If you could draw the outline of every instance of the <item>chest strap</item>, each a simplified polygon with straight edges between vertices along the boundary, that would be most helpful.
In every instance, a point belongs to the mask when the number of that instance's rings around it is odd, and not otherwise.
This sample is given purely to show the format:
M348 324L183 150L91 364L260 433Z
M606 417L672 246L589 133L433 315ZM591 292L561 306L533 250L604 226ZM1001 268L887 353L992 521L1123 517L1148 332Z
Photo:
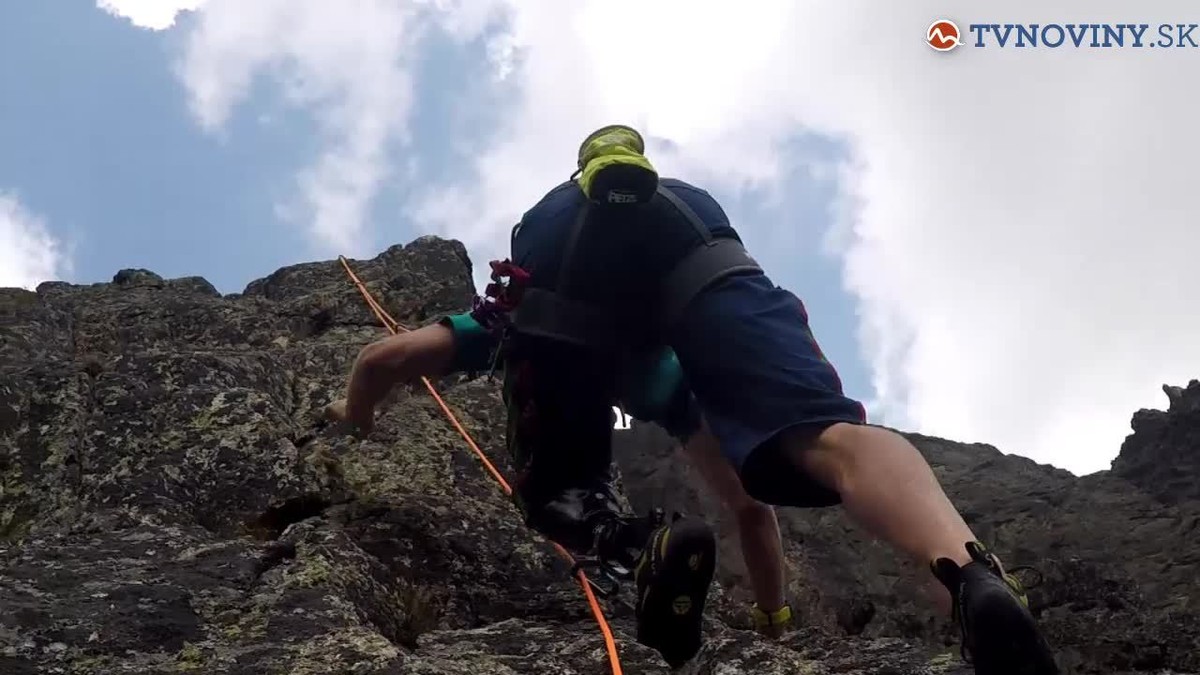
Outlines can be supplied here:
M681 198L660 185L657 190L691 225L703 241L686 254L665 277L651 302L655 303L656 325L650 326L634 321L618 310L580 301L552 290L528 287L512 314L512 320L518 331L605 350L618 350L629 344L631 337L643 342L649 334L657 344L678 321L694 297L713 284L734 274L745 273L762 273L762 269L736 238L715 238L694 211ZM557 289L565 288L576 246L590 210L589 203L583 206L574 221L562 256Z

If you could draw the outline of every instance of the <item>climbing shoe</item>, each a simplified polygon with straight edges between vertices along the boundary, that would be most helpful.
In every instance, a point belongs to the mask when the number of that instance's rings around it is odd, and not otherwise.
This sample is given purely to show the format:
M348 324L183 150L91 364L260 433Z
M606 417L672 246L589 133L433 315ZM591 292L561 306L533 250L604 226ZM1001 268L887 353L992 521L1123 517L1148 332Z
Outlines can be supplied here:
M962 643L961 651L964 661L973 665L976 675L1056 675L1060 673L1050 648L1029 609L1024 587L1014 575L1006 571L998 558L978 542L967 542L966 547L972 561L961 567L951 559L939 558L931 563L932 572L950 591L953 601L953 617L960 629Z
M789 605L785 604L780 608L772 612L763 611L757 604L752 604L751 611L755 630L764 635L775 638L780 637L790 629L792 625L793 614Z
M658 651L672 668L677 668L692 658L700 649L703 611L715 569L716 546L714 533L703 520L676 515L671 523L663 523L653 530L643 549L635 571L637 595L636 613L638 641Z

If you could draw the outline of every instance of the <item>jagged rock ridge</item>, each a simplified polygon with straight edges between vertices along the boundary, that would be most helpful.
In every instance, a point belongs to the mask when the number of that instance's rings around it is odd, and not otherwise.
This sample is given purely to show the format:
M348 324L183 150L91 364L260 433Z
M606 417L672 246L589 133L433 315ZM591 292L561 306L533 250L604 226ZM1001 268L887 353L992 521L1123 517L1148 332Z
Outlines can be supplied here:
M422 389L405 396L383 416L373 437L360 442L314 425L320 407L340 394L342 378L361 345L383 333L338 263L331 261L287 267L226 297L201 278L165 280L148 270L122 270L106 285L43 284L36 292L0 289L0 673L607 673L604 649L585 602L550 546L521 526L513 509ZM914 436L977 531L1013 564L1037 564L1046 581L1030 594L1070 673L1200 673L1197 568L1200 382L1168 389L1169 411L1140 411L1114 471L1080 478L987 447ZM921 604L914 569L860 536L838 510L781 512L801 629L776 643L744 630L745 583L730 523L655 427L637 425L616 440L625 486L633 504L707 513L722 530L720 584L713 592L705 649L682 673L970 673L957 659L952 629ZM414 326L470 305L471 265L460 243L427 237L351 264L398 321ZM494 383L449 378L438 384L465 425L503 470L502 415ZM657 655L635 643L627 596L607 602L626 673L667 673Z

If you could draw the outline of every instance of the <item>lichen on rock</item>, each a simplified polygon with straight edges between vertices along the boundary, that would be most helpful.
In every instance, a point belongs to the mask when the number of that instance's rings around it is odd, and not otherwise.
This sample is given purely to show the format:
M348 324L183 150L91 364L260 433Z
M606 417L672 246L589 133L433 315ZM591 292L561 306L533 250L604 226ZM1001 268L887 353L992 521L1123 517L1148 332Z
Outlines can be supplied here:
M203 278L165 279L145 269L121 270L109 284L43 283L36 292L0 288L0 673L426 674L509 673L608 673L604 643L578 586L545 540L524 527L515 509L422 388L400 394L365 441L317 424L322 407L342 394L345 374L362 345L385 334L336 260L289 266L224 297ZM1037 564L1046 580L1030 596L1069 673L1200 673L1197 584L1200 463L1200 383L1166 389L1170 410L1140 413L1113 472L1079 478L990 448L912 435L977 532L1013 564ZM971 673L958 657L953 626L926 608L917 571L880 545L868 543L838 509L780 512L799 630L774 641L748 630L748 590L733 524L656 427L637 424L615 440L623 487L638 510L657 505L706 515L721 531L719 574L705 623L706 644L683 675L886 673ZM471 305L471 263L461 243L424 237L351 264L373 294L404 325L419 326ZM448 376L437 383L458 417L504 473L503 416L495 381ZM629 591L604 602L627 674L670 673L656 653L636 643Z

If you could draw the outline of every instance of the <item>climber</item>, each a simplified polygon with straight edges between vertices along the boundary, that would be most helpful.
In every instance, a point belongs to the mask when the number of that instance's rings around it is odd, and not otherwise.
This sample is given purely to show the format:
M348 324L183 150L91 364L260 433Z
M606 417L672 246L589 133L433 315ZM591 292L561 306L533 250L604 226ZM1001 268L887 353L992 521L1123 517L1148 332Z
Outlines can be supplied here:
M816 343L801 299L774 284L746 250L716 199L682 180L659 178L637 130L617 124L590 133L578 150L576 172L527 211L511 232L511 259L492 263L498 282L488 288L489 305L475 314L505 325L506 374L535 373L560 385L544 389L516 387L512 408L539 411L539 416L586 425L606 401L595 383L620 370L619 364L662 345L672 348L706 420L749 495L768 504L802 507L842 506L861 527L926 567L942 588L938 604L961 628L963 657L980 673L1057 674L1055 660L1031 612L1022 586L980 542L945 494L922 454L900 434L866 423L864 407L843 393L839 377ZM563 453L568 446L546 444L544 451ZM575 390L562 385L590 383Z
M773 509L749 497L716 446L716 442L703 423L672 352L664 348L628 364L617 400L635 420L658 423L679 442L685 455L732 514L738 527L746 569L756 598L750 609L757 630L775 638L790 626L792 614L784 596L784 567L777 520ZM374 423L374 411L392 387L413 382L418 378L443 376L456 372L481 373L503 365L495 362L499 340L468 313L449 316L416 330L384 338L361 349L350 374L346 397L328 406L326 414L338 421L351 421L358 430L369 431ZM578 550L591 548L593 541L571 541L582 528L569 525L547 533ZM584 477L600 485L616 509L607 464L602 474ZM529 471L517 483L517 493L526 507L537 498L530 493ZM573 490L557 501L585 497ZM612 460L607 449L597 457L606 463ZM608 444L611 423L605 429L602 441ZM687 627L689 631L698 633L699 625ZM599 448L601 443L587 444L589 448ZM553 482L556 476L550 475L543 480Z

